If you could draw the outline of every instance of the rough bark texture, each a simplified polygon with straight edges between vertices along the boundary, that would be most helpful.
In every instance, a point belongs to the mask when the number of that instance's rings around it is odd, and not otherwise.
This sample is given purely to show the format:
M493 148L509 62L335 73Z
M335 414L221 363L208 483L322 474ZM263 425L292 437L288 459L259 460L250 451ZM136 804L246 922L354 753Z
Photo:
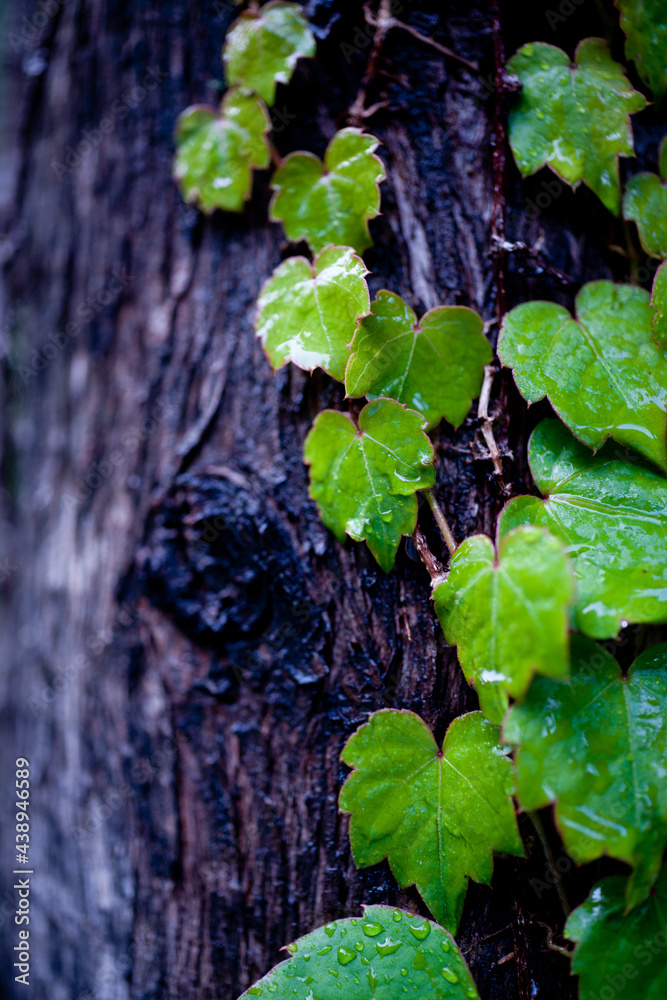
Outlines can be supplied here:
M300 452L313 417L325 404L344 408L341 389L325 377L288 368L273 376L252 330L254 303L263 282L287 252L279 227L267 223L268 178L258 175L252 202L241 217L218 213L207 220L183 205L170 176L175 116L189 103L214 100L224 32L235 16L225 3L68 0L41 30L39 45L8 46L12 68L24 67L17 168L3 246L6 297L3 450L6 589L2 670L3 790L9 807L14 758L31 759L33 903L31 926L33 997L54 1000L231 1000L273 964L285 942L334 916L356 914L363 902L396 902L424 912L415 892L399 892L386 866L356 873L336 800L345 772L338 755L346 738L371 710L387 705L414 709L442 736L452 718L477 705L436 626L423 565L403 546L394 573L384 576L363 545L338 545L324 529L309 496ZM382 140L389 175L368 261L372 290L390 286L421 311L441 302L469 304L493 319L499 279L511 306L531 296L566 302L587 277L624 277L628 265L609 248L623 231L587 192L557 194L537 219L527 219L527 201L543 191L545 173L522 185L497 140L493 5L487 0L405 0L402 18L480 65L479 77L399 30L390 33L369 97L390 103L367 123ZM529 861L498 860L492 888L471 885L459 938L484 1000L575 997L567 959L547 947L548 928L563 928L558 894L528 881L545 877L546 859L523 817ZM275 141L282 153L304 147L320 154L357 94L371 44L361 46L362 6L338 0L311 0L308 10L321 35L317 60L301 64L291 85L278 93ZM502 503L473 413L457 434L444 425L436 432L440 496L458 539L477 530L491 533ZM527 433L547 407L527 413L508 377L497 377L494 392L495 430L513 493L531 488L525 460ZM602 30L594 3L582 4L554 33L538 3L525 13L509 3L499 14L506 50L538 37L565 46ZM4 824L1 973L7 997L26 995L13 981L12 823ZM114 126L73 169L53 169L106 117ZM644 166L653 170L659 128L654 113L636 128ZM505 216L508 238L533 246L543 233L543 252L493 254L492 225L500 236ZM602 866L564 877L573 905L583 898ZM426 507L419 519L438 555L442 551ZM11 28L20 33L22 10L16 0Z

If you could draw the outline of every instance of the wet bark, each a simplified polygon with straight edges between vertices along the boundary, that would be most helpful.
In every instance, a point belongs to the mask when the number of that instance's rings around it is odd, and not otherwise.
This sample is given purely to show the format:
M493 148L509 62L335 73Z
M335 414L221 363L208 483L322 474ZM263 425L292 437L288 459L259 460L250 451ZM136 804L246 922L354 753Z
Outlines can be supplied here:
M363 545L338 545L323 527L309 497L301 447L314 415L325 406L345 407L340 386L289 367L274 377L252 332L253 309L261 285L289 249L267 217L268 178L260 174L246 213L205 218L183 205L170 177L175 116L189 103L215 100L224 31L235 16L227 4L68 1L40 28L39 44L9 45L11 69L24 69L17 164L2 248L5 264L3 483L4 550L3 789L9 789L16 755L31 759L33 896L31 935L34 997L112 1000L231 1000L279 959L280 946L328 919L357 913L363 902L394 902L425 912L416 892L399 892L386 866L356 873L336 800L346 770L338 761L343 742L370 711L386 705L414 709L442 736L451 719L477 705L435 623L426 574L413 549L402 547L393 574L383 575ZM535 219L527 208L543 190L545 174L523 185L505 154L496 113L499 41L510 51L537 37L565 46L600 30L595 5L583 5L554 33L540 8L502 10L494 45L494 5L486 1L405 0L401 17L480 66L478 75L399 30L389 34L368 96L389 102L367 124L381 138L388 174L368 262L372 291L389 286L420 311L439 303L466 303L493 320L501 281L510 306L531 296L571 303L578 284L591 277L623 277L627 264L611 250L616 225L589 193L556 192ZM558 893L545 882L545 854L522 816L529 861L498 859L492 888L471 885L458 938L485 1000L577 995L566 958L547 948L548 929L564 925ZM317 60L301 64L290 87L279 89L274 139L281 153L304 147L320 154L356 97L369 53L360 6L337 0L312 0L308 9L320 36ZM473 410L461 430L437 430L438 492L456 537L493 529L502 500ZM547 408L527 412L508 378L497 376L492 397L495 433L511 492L532 489L525 459L526 434ZM11 875L3 871L1 974L9 997L23 995L12 979ZM645 167L652 169L660 129L653 116L636 127ZM601 868L563 875L573 904L582 900ZM426 506L419 519L436 554L445 557ZM543 249L497 251L493 234ZM1 856L10 857L13 826L5 823ZM20 36L22 11L16 3L13 28ZM556 858L564 855L551 829Z

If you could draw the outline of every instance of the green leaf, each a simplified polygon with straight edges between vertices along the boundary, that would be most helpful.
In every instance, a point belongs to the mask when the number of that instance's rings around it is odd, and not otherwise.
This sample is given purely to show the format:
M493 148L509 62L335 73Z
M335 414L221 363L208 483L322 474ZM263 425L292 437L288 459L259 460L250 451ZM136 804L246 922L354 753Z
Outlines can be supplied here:
M360 253L372 244L367 221L379 215L380 201L379 184L386 176L381 160L373 153L380 141L356 128L346 128L335 134L326 151L324 163L311 153L299 152L290 154L272 177L272 186L275 192L270 209L270 219L281 221L288 237L293 242L305 239L314 253L329 244L351 246Z
M251 9L243 12L229 31L223 50L226 78L230 85L239 85L258 94L270 107L275 102L276 82L289 83L299 57L314 57L316 48L315 40L299 5L281 0L273 0L256 12Z
M667 480L642 461L624 461L611 446L595 456L574 440L559 421L546 420L535 429L529 442L529 461L534 480L546 499L529 496L517 497L507 504L501 514L498 531L500 539L519 524L534 524L545 527L562 540L573 560L576 580L575 625L578 630L597 638L611 638L627 623L667 623Z
M623 198L623 214L626 219L636 222L641 243L647 254L662 259L667 257L667 136L661 143L659 158L661 177L649 172L640 173L628 179Z
M498 729L485 720L480 711L464 715L451 722L441 752L430 730L418 716L408 711L384 710L377 712L349 738L341 757L353 770L340 793L340 810L351 814L350 839L356 867L375 865L386 857L400 887L415 884L436 919L454 934L462 911L469 876L481 883L490 884L493 870L492 850L524 856L512 802L513 782L512 763L498 741Z
M634 61L643 80L650 86L657 98L662 98L667 91L667 8L663 0L614 0L620 12L620 24L626 36L625 57Z
M280 265L264 286L259 297L256 328L270 362L276 370L290 361L309 372L318 366L340 381L344 378L345 367L350 355L350 344L359 319L370 311L370 299L365 277L368 272L363 262L350 247L328 247L317 256L313 264L301 257L290 258Z
M454 940L444 929L429 921L401 910L379 905L365 906L363 917L341 919L317 929L287 947L291 957L277 966L238 1000L247 1000L261 996L277 1000L480 1000L472 978Z
M600 1000L601 996L620 997L627 986L626 996L646 1000L663 1000L667 993L667 965L664 958L664 949L667 942L667 869L663 869L656 883L654 894L630 912L626 914L625 893L627 880L620 875L604 879L593 888L587 900L569 916L564 932L567 938L577 943L572 960L572 972L579 977L579 1000Z
M658 874L667 842L667 781L664 774L667 755L667 644L655 646L640 655L625 678L616 660L601 646L581 636L573 636L571 684L567 685L536 677L523 704L511 708L503 732L503 740L518 747L516 758L518 799L525 810L537 810L555 801L555 818L567 850L579 864L607 855L629 863L635 869L628 882L626 901L629 908L643 900Z
M653 285L651 302L654 312L651 327L653 339L659 346L664 348L667 344L667 261L661 265L656 274Z
M518 167L525 177L547 165L560 177L574 188L582 181L594 191L610 211L618 215L621 207L618 156L634 156L633 137L629 115L643 109L647 103L645 97L633 89L622 66L612 59L604 39L587 38L577 48L573 67L565 51L545 43L530 43L521 47L507 65L508 71L519 76L523 89L517 104L509 113L509 132L510 142Z
M356 541L366 540L369 548L383 570L388 573L393 565L401 535L410 535L416 529L417 503L415 491L432 487L435 483L434 456L431 442L423 432L424 416L405 408L395 401L381 398L366 405L359 414L358 429L350 415L327 409L318 415L305 443L304 456L310 467L310 494L317 504L323 521L342 542L347 534Z
M560 541L543 528L524 526L509 533L500 544L497 559L492 542L484 535L469 536L456 550L446 579L435 586L433 593L436 611L448 643L458 646L458 656L466 678L476 689L482 711L493 722L501 723L508 706L508 696L523 698L535 672L552 677L566 678L569 668L568 607L573 595L573 581L571 565Z
M250 197L252 185L252 168L265 168L269 165L270 154L266 139L270 124L263 104L253 96L230 90L223 99L219 113L212 107L200 105L190 107L179 116L176 135L177 151L174 166L174 178L179 182L185 201L197 203L207 214L218 208L230 211L241 211L246 200Z
M667 362L652 338L651 325L653 315L647 291L631 285L617 285L608 281L596 281L583 286L576 299L576 319L563 307L551 302L529 302L515 308L504 318L498 345L498 354L503 364L512 368L517 387L530 404L547 396L557 413L578 438L592 448L598 449L609 437L636 450L667 470Z
M444 417L456 427L462 423L470 408L472 399L480 393L485 365L492 360L492 351L483 333L483 321L477 313L465 307L445 306L429 310L419 322L416 315L398 295L384 290L378 293L369 316L361 322L351 346L352 353L345 374L347 396L390 397L423 413L432 428Z

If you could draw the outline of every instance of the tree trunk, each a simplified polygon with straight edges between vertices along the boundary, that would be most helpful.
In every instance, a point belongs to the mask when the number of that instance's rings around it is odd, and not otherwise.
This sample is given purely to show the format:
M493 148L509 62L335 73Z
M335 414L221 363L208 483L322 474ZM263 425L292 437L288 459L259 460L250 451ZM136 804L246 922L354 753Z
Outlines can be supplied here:
M13 820L10 795L17 756L31 764L31 995L52 1000L232 1000L278 960L280 946L333 917L358 913L363 902L393 902L426 913L415 891L399 891L386 865L356 872L336 798L347 771L338 759L345 740L373 709L389 705L417 711L441 739L451 719L477 705L434 619L427 574L410 546L402 546L394 572L382 574L364 545L339 545L324 528L310 499L301 448L313 418L325 406L345 408L341 386L289 366L274 376L252 331L254 305L262 284L289 250L278 226L267 222L268 174L260 174L245 214L202 216L183 204L171 177L174 119L189 103L216 101L223 34L236 15L228 3L53 0L55 10L29 39L17 0L11 15L10 69L24 72L13 195L0 249L5 259L5 419L3 427L4 614L2 783L11 821L4 823L1 975L8 998L27 995L14 981ZM470 305L491 321L499 308L536 296L570 304L577 285L590 277L624 277L603 239L613 223L591 194L562 192L534 219L526 203L543 191L544 174L523 185L505 155L495 79L501 51L540 37L572 50L577 39L602 32L594 4L584 5L553 33L538 3L526 14L508 3L495 34L492 0L405 0L400 17L479 66L479 75L399 29L390 32L368 99L389 102L367 124L382 140L388 176L368 262L372 292L388 286L421 311L443 302ZM528 861L498 859L492 888L471 884L458 939L484 1000L575 997L568 960L546 945L564 926L560 895L547 883L544 851L522 816ZM300 63L291 86L279 88L273 139L282 154L304 147L320 155L358 93L370 49L360 3L311 0L307 10L320 35L317 59ZM457 433L444 424L435 433L439 494L458 540L477 530L492 534L502 497L473 411ZM546 408L526 410L507 375L496 376L492 401L496 434L511 492L532 489L525 459L527 434ZM580 901L607 863L563 875L572 906ZM534 246L543 233L543 254L498 249L505 220L508 239ZM425 506L419 520L437 554L442 549ZM653 151L658 134L640 128L640 144ZM557 859L565 858L552 827L547 826Z

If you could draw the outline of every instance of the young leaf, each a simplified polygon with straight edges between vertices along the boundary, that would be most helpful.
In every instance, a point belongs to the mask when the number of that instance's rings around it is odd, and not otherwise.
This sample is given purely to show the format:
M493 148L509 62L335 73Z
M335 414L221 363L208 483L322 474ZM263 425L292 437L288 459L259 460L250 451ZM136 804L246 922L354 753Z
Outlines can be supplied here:
M633 137L629 115L645 108L646 101L643 95L633 89L622 66L613 60L603 39L588 37L577 46L574 67L565 52L552 45L538 42L524 45L507 64L508 71L519 76L522 86L519 102L509 113L509 131L510 143L518 166L523 176L530 175L547 165L563 180L574 188L582 181L594 191L610 211L619 215L621 205L618 156L634 156Z
M302 937L286 948L291 957L279 964L238 999L245 1000L261 996L282 1000L480 1000L471 976L452 936L435 923L401 910L381 905L365 906L363 916L334 921Z
M581 864L607 854L629 864L635 869L628 882L626 902L629 908L643 900L659 872L667 840L667 784L664 765L667 754L667 644L654 646L639 656L625 678L616 660L601 646L581 636L573 636L571 684L567 685L536 677L523 704L511 707L503 732L504 741L519 747L516 756L518 797L523 809L536 810L556 801L555 817L568 852Z
M664 960L664 949L667 942L667 868L663 868L655 886L655 892L627 914L625 896L627 878L616 876L604 879L593 888L586 901L570 914L564 932L566 937L577 943L572 960L572 973L579 976L579 1000L598 1000L603 995L616 998L628 986L627 996L641 996L641 1000L663 1000L667 993L667 965Z
M515 308L504 318L498 345L498 354L503 364L512 368L517 387L530 404L547 396L557 413L578 438L593 449L599 448L609 437L636 450L667 470L667 360L657 348L651 334L652 311L647 291L631 285L617 285L608 281L596 281L583 286L576 299L576 319L563 307L551 302L529 302Z
M658 99L662 98L667 91L667 9L663 0L614 0L620 12L620 21L622 29L626 36L625 52L627 58L634 61L641 77L651 88Z
M435 483L434 456L431 442L423 432L424 421L422 415L406 409L395 401L381 398L366 405L360 413L358 428L348 414L327 409L319 414L306 440L304 452L305 462L310 465L310 494L317 504L323 521L342 542L346 533L356 541L364 540L383 570L388 573L393 565L401 535L411 535L416 525L417 505L415 491L432 487Z
M177 151L174 166L174 177L179 183L186 201L196 203L208 214L216 208L237 212L243 210L244 202L250 197L252 184L252 168L265 168L269 165L270 153L265 137L269 130L270 123L263 104L254 96L230 89L223 99L219 114L214 107L199 105L190 107L179 116L176 135Z
M290 258L280 265L264 286L259 297L256 329L273 368L277 370L289 361L308 371L320 367L341 382L350 353L350 345L358 320L370 311L370 299L365 277L368 272L363 262L350 247L328 247L317 256L313 264L301 257Z
M455 719L449 727L441 752L426 724L417 716L409 711L380 710L351 736L340 758L354 770L345 783L340 796L340 811L351 814L350 839L356 867L374 865L386 858L400 886L415 885L438 921L454 934L460 920L469 876L486 885L492 880L493 850L519 856L524 856L512 802L513 783L512 764L498 741L498 730L477 711Z
M653 339L659 346L664 348L667 344L667 261L661 265L656 274L653 285L651 302L654 312L651 327Z
M535 672L558 678L566 678L569 668L568 607L573 595L573 581L571 565L560 541L544 529L524 525L508 534L499 546L497 559L492 542L484 535L469 536L458 548L452 558L448 578L435 586L433 593L436 611L448 643L458 646L458 656L466 678L476 689L482 711L492 722L501 723L508 706L508 695L522 699Z
M305 239L314 253L329 244L351 246L360 253L372 244L367 222L379 214L380 201L379 184L386 176L381 160L373 153L380 141L356 128L346 128L335 134L327 149L324 163L310 152L291 153L273 175L272 186L275 192L270 209L270 219L281 221L288 237L293 242Z
M255 92L270 106L275 102L276 82L289 83L297 61L301 56L310 57L315 55L315 40L299 5L281 0L273 0L257 11L252 9L242 12L228 33L223 50L226 78L230 85L238 85Z
M628 179L623 198L623 214L625 218L636 222L641 244L648 255L663 259L667 256L667 137L664 137L660 146L659 161L660 176L647 172L640 173Z
M384 290L379 292L371 308L371 315L361 322L351 346L351 355L345 374L347 396L390 397L423 413L432 428L444 417L456 428L462 423L470 408L472 398L478 395L482 384L484 368L492 359L492 351L483 333L483 321L477 313L465 307L445 306L429 310L419 322L415 314L398 295Z
M575 625L578 630L596 638L612 638L626 622L645 623L667 622L667 480L641 461L624 461L609 447L595 457L572 438L560 422L548 419L537 426L530 439L529 458L532 474L545 499L529 496L516 497L507 504L501 514L498 529L500 539L520 524L534 524L545 527L562 540L573 560L576 580Z

